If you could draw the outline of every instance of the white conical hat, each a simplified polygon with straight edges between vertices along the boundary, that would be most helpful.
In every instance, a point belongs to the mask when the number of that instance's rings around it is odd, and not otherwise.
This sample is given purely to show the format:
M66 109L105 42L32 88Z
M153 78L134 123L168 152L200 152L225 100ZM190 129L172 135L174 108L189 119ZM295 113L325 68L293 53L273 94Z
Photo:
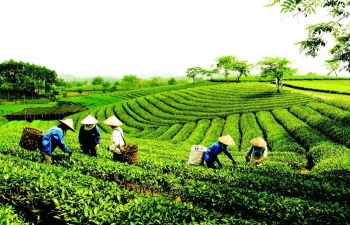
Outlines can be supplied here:
M59 120L59 122L64 124L65 125L70 129L73 131L75 131L74 127L73 126L73 120L68 118L68 119L63 120Z
M254 146L261 147L265 147L267 144L265 140L261 137L257 137L255 138L250 140L250 143Z
M111 116L102 122L106 125L111 126L121 126L122 124L122 122L114 115L112 116Z
M93 116L89 115L88 116L84 118L81 122L81 124L96 124L98 123L98 119L97 121Z
M221 143L226 145L231 146L235 145L235 143L231 136L229 135L224 135L226 136L222 136L218 138L219 142L221 142Z

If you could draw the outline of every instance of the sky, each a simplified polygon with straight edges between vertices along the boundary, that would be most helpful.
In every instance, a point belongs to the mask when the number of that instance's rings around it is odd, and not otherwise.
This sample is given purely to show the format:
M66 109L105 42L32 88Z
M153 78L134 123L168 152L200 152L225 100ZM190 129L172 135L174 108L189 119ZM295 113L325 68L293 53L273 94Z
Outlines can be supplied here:
M269 0L120 0L0 0L0 63L11 59L47 67L56 71L58 75L69 74L82 77L101 76L121 77L127 74L133 74L139 77L168 76L184 76L187 68L199 66L209 70L217 58L228 55L233 55L254 64L267 56L285 57L292 62L292 67L298 68L298 74L312 73L327 74L323 60L330 58L326 49L322 50L318 58L306 57L301 53L295 43L306 38L305 25L321 21L324 16L294 17L289 14L280 14L280 7L264 8Z

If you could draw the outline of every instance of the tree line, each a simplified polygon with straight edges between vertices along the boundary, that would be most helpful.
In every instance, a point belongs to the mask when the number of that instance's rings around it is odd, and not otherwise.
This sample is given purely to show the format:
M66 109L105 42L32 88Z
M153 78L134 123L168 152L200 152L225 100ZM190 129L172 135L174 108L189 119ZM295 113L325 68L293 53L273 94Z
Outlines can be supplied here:
M51 70L43 66L36 65L21 61L17 62L11 59L0 64L0 89L7 92L8 98L10 97L10 92L23 95L23 96L30 95L33 97L41 94L45 94L50 92L53 85L57 78L57 73L53 70Z
M233 55L226 56L221 56L215 60L215 65L210 66L213 68L208 70L198 66L194 67L188 68L186 72L186 76L192 79L194 83L200 76L208 77L212 77L214 75L223 75L227 83L230 75L236 75L236 82L239 82L241 77L250 75L252 68L259 67L261 76L266 78L267 77L271 77L276 79L276 82L279 93L280 81L284 75L292 75L296 73L297 69L290 67L291 62L287 59L282 57L265 57L260 61L256 64L251 64L246 60L242 60Z

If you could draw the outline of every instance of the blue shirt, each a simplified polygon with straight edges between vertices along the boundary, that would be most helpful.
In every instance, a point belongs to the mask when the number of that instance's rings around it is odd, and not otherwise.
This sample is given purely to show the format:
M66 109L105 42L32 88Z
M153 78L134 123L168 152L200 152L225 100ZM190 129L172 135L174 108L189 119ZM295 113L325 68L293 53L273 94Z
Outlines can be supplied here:
M53 126L47 131L45 133L42 139L41 146L41 151L50 156L52 155L52 153L56 147L58 147L62 150L67 153L71 153L71 150L64 144L63 137L63 130L57 126Z
M228 153L229 153L228 147L226 145L223 149L221 146L221 143L218 141L216 142L210 146L209 146L207 150L204 154L204 160L208 162L213 162L217 159L217 155L221 153L221 152Z

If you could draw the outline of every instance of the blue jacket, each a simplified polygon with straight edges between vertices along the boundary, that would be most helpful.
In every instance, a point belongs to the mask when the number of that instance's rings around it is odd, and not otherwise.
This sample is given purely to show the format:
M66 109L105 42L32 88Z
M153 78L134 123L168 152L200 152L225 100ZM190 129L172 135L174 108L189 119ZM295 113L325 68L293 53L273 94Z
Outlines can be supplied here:
M99 129L97 125L92 129L90 130L85 130L83 124L80 128L79 135L79 143L83 145L84 146L93 147L100 143L101 141L101 137Z
M67 153L71 153L71 150L64 144L63 137L63 130L57 126L53 126L47 131L45 133L42 139L41 144L41 151L50 156L52 155L52 153L56 147L58 147L62 150Z
M229 154L229 151L227 145L223 150L221 147L221 143L218 141L216 142L210 146L209 146L207 150L204 154L204 160L208 162L213 162L217 160L217 156L222 152L226 153L224 154Z

